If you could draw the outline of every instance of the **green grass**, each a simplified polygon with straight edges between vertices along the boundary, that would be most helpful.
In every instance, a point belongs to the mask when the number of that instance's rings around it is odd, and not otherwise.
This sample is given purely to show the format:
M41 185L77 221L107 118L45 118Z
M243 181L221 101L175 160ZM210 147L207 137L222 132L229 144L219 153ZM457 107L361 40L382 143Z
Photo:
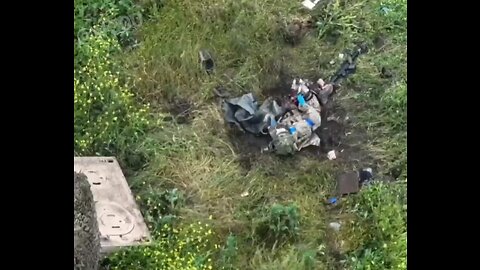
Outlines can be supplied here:
M351 115L355 130L367 132L366 140L360 142L362 149L372 155L380 169L375 174L387 174L394 170L400 171L399 183L406 181L407 170L406 165L406 1L398 0L383 1L373 0L332 1L311 13L322 22L297 46L292 48L283 41L284 27L292 18L308 15L297 1L276 0L256 1L212 0L198 2L165 0L161 1L148 0L137 3L143 10L143 24L126 35L138 39L141 44L134 49L124 49L108 57L121 68L118 90L126 88L136 95L119 104L121 112L134 115L148 102L150 108L136 121L126 122L100 141L89 151L117 155L128 174L128 179L151 229L155 232L167 223L179 228L198 222L210 224L213 231L212 242L221 248L211 248L214 269L406 269L406 186L401 184L366 188L359 195L351 196L339 206L341 211L332 211L321 202L335 190L335 174L352 166L348 164L314 160L300 155L290 160L266 154L252 160L251 170L241 167L241 153L234 147L223 123L221 111L213 96L212 88L222 84L234 94L252 92L262 98L262 91L277 84L282 73L292 76L299 75L313 79L331 75L337 67L328 63L346 49L351 49L358 40L370 44L370 52L360 58L358 72L345 82L336 101ZM139 251L115 256L116 265L121 269L128 269L129 261L148 260L150 269L174 269L156 265L151 253ZM271 217L279 206L298 205L298 217L294 213L294 237L281 237L283 231L291 232L286 220ZM194 117L187 125L171 121L172 104L180 102L190 104ZM213 53L217 66L214 76L205 75L198 62L198 49L207 48ZM85 130L93 130L86 121L78 122L76 136L85 136ZM339 233L333 233L327 224L340 219L343 225ZM91 22L77 15L75 28L88 27ZM129 2L97 0L90 3L110 3L130 8ZM174 205L164 191L175 189L179 196ZM383 66L394 75L388 79L379 78ZM79 69L90 56L78 53ZM374 44L381 35L386 39L376 50ZM265 224L273 225L274 233L265 233ZM111 16L129 14L128 8ZM157 244L152 248L161 252L163 245ZM382 6L391 9L386 15L381 10ZM131 99L136 106L128 108ZM246 191L250 194L245 197L240 196Z

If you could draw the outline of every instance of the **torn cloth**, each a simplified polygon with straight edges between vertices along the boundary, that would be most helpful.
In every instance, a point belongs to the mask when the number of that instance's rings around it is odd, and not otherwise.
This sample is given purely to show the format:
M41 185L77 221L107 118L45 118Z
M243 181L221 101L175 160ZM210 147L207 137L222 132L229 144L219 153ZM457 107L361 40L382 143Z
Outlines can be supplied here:
M250 133L257 135L264 134L268 134L268 128L273 122L274 124L276 118L284 114L285 110L277 104L277 102L271 98L266 99L260 107L251 92L240 97L225 100L223 107L225 119L228 123L234 123L240 128Z

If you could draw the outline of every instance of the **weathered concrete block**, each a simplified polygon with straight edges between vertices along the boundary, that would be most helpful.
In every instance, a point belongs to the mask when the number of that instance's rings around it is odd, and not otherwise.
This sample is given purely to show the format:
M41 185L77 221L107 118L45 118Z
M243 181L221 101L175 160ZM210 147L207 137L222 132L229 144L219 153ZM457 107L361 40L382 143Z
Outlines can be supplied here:
M94 201L100 235L101 251L103 254L111 252L121 247L131 246L145 244L149 243L151 239L150 234L136 203L126 180L116 159L112 157L75 157L74 162L74 170L85 174L88 178L88 182L90 183Z
M100 258L100 236L98 228L97 219L94 200L90 189L90 185L87 180L86 176L82 174L78 174L74 172L74 270L97 270Z

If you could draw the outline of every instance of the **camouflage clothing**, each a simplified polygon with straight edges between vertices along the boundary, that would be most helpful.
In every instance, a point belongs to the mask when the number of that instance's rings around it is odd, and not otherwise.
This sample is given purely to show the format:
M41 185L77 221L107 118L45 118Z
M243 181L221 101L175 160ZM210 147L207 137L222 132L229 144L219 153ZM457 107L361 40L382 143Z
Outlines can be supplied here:
M289 131L286 127L277 126L270 128L269 133L272 139L272 140L269 146L269 149L280 155L289 155L295 153L297 150L295 146L295 138Z
M270 135L272 138L272 148L277 154L292 153L311 145L319 146L320 142L320 139L314 131L321 125L321 118L319 112L312 106L307 103L302 106L299 106L297 110L293 110L280 119L278 125L269 130ZM316 99L314 96L311 100Z
M321 126L321 106L327 103L328 99L333 92L333 84L326 84L321 78L315 83L300 79L294 79L291 88L293 96L291 101L295 106L292 110L284 115L278 120L278 124L272 122L269 128L269 133L272 138L272 142L270 145L270 149L281 155L287 154L291 154L304 148L311 145L320 146L320 139L314 131Z

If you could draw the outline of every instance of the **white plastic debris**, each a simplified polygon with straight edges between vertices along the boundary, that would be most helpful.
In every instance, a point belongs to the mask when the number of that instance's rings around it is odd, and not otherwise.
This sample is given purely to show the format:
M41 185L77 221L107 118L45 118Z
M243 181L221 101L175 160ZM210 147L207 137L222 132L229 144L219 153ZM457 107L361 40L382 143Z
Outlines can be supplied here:
M334 59L333 61L332 59L329 63L329 64L334 65L335 63Z
M344 58L344 54L342 53L339 54L339 59L342 60Z
M293 90L297 90L297 88L298 88L296 79L294 79L292 83L291 89Z
M241 197L245 197L249 195L249 193L250 192L246 191L242 193L241 196Z
M336 159L336 155L334 150L332 150L328 152L328 158L329 160L333 160Z
M329 227L336 231L339 231L341 226L341 224L337 222L331 222L330 224L329 222Z
M321 1L319 0L314 0L313 2L310 0L306 0L302 2L302 5L307 8L311 10Z
M335 121L338 119L334 116L329 116L328 118L327 116L327 121Z
M325 84L324 80L320 78L320 79L317 80L317 84L321 86L322 88Z
M299 90L304 94L306 94L310 91L308 87L304 84L301 85Z

